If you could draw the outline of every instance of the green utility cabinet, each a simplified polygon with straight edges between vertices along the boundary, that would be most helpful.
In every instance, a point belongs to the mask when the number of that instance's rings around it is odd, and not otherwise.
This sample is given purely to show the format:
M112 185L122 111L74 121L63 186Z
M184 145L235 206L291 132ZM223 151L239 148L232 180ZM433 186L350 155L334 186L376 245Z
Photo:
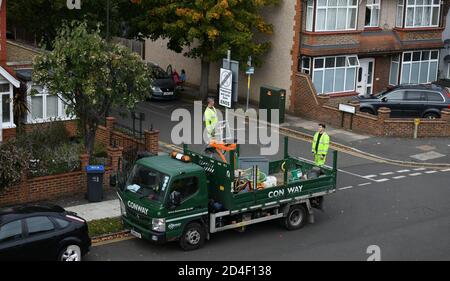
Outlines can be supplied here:
M286 90L270 86L262 86L260 89L260 102L259 109L265 109L269 110L267 114L267 120L270 124L271 120L271 114L270 109L279 109L279 120L280 124L285 122L285 116L286 94Z

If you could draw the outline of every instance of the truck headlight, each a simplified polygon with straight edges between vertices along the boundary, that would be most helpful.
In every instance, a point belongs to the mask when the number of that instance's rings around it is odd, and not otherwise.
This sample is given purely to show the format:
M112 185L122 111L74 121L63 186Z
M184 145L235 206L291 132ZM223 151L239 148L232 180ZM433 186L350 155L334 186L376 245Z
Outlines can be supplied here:
M125 204L124 204L122 199L119 199L120 205L121 214L122 216L126 216L126 209Z
M159 232L165 232L166 229L165 224L165 218L153 218L152 221L152 230Z

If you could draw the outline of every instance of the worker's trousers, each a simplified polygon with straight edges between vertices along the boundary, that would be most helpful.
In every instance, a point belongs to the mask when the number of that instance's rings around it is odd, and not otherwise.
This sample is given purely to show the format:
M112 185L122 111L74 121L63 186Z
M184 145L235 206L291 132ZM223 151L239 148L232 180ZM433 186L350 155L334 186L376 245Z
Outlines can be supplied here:
M318 154L314 154L314 159L316 166L320 166L319 167L323 166L326 162L326 154L322 159L322 155Z

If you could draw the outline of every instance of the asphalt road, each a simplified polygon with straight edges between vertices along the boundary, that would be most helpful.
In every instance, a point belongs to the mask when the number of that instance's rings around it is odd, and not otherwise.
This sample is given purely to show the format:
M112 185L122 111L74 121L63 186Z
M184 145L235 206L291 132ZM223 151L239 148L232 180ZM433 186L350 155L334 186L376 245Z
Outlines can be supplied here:
M326 198L324 212L315 210L315 223L296 231L288 231L275 222L270 222L249 226L245 232L228 231L214 234L202 249L192 252L181 252L176 242L165 245L154 245L146 241L134 239L93 247L85 260L225 260L230 261L253 260L368 260L367 248L373 244L381 248L381 260L450 260L450 170L440 170L408 168L375 162L343 153L339 153L338 192ZM169 121L170 113L181 106L191 108L178 102L141 103L140 109L146 113L147 119L144 128L149 128L151 123L161 130L161 140L170 144L170 129L177 123ZM291 139L289 153L295 156L311 158L310 143ZM259 153L259 145L243 145L242 155L254 155ZM269 158L279 158L283 150L281 141L279 154ZM126 124L130 121L122 118L119 122Z

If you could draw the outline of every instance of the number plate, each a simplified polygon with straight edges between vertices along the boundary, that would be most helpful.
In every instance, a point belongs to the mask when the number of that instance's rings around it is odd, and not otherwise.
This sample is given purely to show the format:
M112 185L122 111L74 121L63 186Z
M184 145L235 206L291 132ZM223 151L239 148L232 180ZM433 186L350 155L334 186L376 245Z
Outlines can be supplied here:
M134 230L131 230L130 233L134 236L141 239L142 237L142 235Z
M164 92L163 95L168 96L169 95L173 95L173 92Z

